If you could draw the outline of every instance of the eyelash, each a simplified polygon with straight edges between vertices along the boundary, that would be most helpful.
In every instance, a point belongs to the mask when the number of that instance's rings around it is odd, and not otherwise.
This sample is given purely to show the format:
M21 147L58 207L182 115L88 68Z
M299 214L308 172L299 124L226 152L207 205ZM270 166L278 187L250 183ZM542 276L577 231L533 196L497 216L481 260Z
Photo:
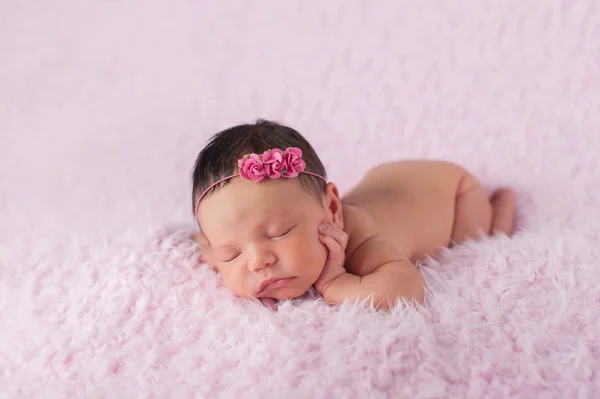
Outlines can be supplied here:
M273 239L280 238L286 235L294 229L297 225L293 225L287 230L283 233L279 235L271 237L269 238ZM241 252L236 255L236 256L222 262L226 263L229 263L235 261L241 254Z
M294 225L288 229L288 230L281 234L276 236L270 237L272 239L276 238L280 238L286 235L295 227L297 226L295 225Z
M224 263L228 263L232 262L238 258L241 254L241 252L239 253L232 258L228 260L225 260Z

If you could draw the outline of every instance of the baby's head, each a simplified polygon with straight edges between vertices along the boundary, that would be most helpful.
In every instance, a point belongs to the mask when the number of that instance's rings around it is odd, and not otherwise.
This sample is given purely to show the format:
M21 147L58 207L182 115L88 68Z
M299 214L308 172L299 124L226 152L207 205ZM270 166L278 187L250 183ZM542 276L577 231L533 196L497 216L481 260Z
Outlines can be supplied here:
M225 284L234 294L245 297L287 299L301 296L314 284L323 269L328 252L318 238L318 225L331 221L343 229L342 207L337 188L333 183L327 183L324 166L308 141L294 129L273 122L259 121L255 124L238 125L216 134L198 155L193 173L193 201L194 213L201 231L196 237L203 251L203 260L221 274ZM283 279L279 282L265 285L269 279Z

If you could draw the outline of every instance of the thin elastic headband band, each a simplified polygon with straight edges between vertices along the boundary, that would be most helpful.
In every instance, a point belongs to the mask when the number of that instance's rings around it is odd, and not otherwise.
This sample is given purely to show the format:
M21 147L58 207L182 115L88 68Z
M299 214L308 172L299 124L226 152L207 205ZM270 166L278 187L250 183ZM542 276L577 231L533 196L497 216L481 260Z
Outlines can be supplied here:
M327 184L326 178L318 174L310 172L304 170L306 166L302 158L302 152L299 148L293 147L285 148L285 152L280 149L274 149L263 152L262 156L254 153L246 155L238 161L240 172L223 178L213 183L206 189L202 193L197 200L194 212L197 218L199 204L204 196L215 186L227 180L238 176L244 179L258 182L266 178L294 178L300 173L311 175L321 179Z

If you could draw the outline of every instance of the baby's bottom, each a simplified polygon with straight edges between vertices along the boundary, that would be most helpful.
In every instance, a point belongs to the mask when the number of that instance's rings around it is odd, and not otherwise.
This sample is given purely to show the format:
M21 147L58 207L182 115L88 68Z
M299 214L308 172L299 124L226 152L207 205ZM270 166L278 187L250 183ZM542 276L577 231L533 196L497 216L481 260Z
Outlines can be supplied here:
M451 239L454 244L469 239L479 239L482 232L489 235L503 233L509 236L513 234L515 211L515 198L512 190L503 188L496 190L489 198L486 191L472 175L466 173L460 181L455 202L455 210L453 230Z

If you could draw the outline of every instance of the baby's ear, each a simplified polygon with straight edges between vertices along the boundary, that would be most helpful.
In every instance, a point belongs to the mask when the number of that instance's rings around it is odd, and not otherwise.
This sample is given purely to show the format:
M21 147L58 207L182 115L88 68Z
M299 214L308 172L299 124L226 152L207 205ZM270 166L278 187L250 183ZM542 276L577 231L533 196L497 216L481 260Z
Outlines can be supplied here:
M343 223L342 202L341 201L338 189L333 183L329 182L325 187L323 198L323 204L325 208L328 212L328 216L338 228L342 229L344 228Z

